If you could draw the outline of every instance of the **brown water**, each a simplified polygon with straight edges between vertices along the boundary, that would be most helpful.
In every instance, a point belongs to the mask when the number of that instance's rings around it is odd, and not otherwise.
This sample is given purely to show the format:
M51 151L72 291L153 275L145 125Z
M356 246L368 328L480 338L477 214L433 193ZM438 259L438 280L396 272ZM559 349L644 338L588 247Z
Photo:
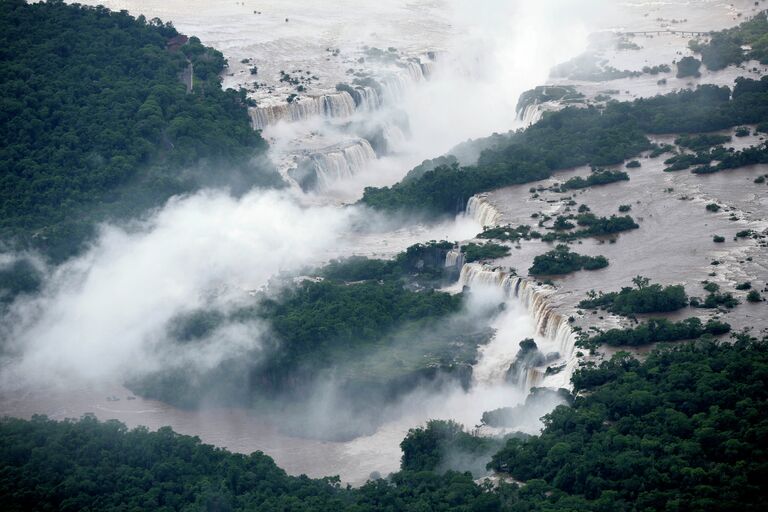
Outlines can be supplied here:
M768 218L765 184L761 190L751 182L758 175L767 172L766 165L699 177L683 171L675 174L662 173L662 159L642 159L643 167L630 172L632 180L574 193L576 202L588 204L596 215L614 214L619 204L632 204L631 214L642 228L620 236L615 244L588 239L574 248L580 253L605 255L612 263L606 270L578 273L556 280L560 290L553 298L565 314L570 313L589 289L614 290L628 284L631 278L641 273L663 283L685 283L692 293L700 293L699 284L714 268L717 282L725 285L748 279L763 287L768 275L765 252L750 241L732 241L734 231L748 228L763 229ZM398 416L373 434L348 442L326 442L289 437L267 419L242 409L211 408L200 411L181 410L160 402L135 398L121 385L73 385L66 389L3 390L0 394L0 414L25 417L41 413L59 420L92 412L101 419L117 419L131 426L144 425L154 429L168 424L181 433L199 436L203 441L239 452L264 451L289 473L316 476L339 474L345 482L360 483L374 470L383 474L398 469L399 444L408 428L434 417L453 417L471 427L483 411L522 400L507 387L481 386L468 393L453 389L440 396L409 396ZM444 2L411 3L401 10L385 3L367 3L365 10L356 10L357 2L336 2L334 12L327 5L296 2L224 3L176 1L132 2L109 0L97 2L173 20L180 29L222 49L232 65L232 75L225 77L225 86L242 84L246 68L239 60L260 53L275 56L274 72L279 66L314 68L324 67L323 85L331 87L344 76L343 66L330 65L314 51L321 45L345 40L346 34L338 26L354 27L357 18L376 16L381 23L370 44L389 41L396 32L399 45L419 51L430 45L441 46L453 30L440 13ZM752 2L703 1L677 4L653 2L623 4L616 18L604 20L602 28L654 29L656 17L690 18L685 28L702 30L732 25L738 9L751 13ZM561 195L547 192L532 200L528 185L493 191L488 198L510 223L531 224L530 213L542 211L551 214L565 211ZM638 53L615 57L616 68L660 64L684 49L685 39L673 35L638 41L645 48ZM392 237L374 236L351 242L347 252L389 256L414 240L444 237L440 232L416 229ZM599 84L585 83L578 85L591 95L607 88L621 89L620 98L664 92L655 82L661 77L643 77ZM502 264L526 271L534 256L548 249L539 242L523 242ZM766 303L741 306L726 316L730 322L766 326ZM705 213L704 204L715 199L735 209L740 221L729 221L729 213ZM529 326L523 316L508 323L521 329L497 340L507 343L518 341ZM701 81L730 84L738 72L732 69L716 74L705 73ZM560 173L544 185L589 171L583 168ZM714 233L726 235L727 243L718 247L710 240ZM331 31L319 20L342 21ZM695 83L668 81L668 89ZM715 268L708 264L715 258L726 263ZM255 8L265 11L264 18L252 13ZM752 264L737 263L752 255ZM597 320L587 316L579 322L588 323ZM296 37L300 33L310 34L309 38ZM446 225L436 231L453 229Z

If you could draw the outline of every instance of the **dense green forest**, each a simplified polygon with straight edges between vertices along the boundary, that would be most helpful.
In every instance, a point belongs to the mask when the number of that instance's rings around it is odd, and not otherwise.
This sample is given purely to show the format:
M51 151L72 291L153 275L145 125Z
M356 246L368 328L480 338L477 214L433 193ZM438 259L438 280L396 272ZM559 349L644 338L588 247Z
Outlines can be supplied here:
M621 329L612 329L579 341L579 345L585 347L595 347L603 344L611 346L627 347L646 346L654 343L696 339L706 335L720 335L728 333L732 327L728 324L711 318L704 324L699 318L693 317L679 322L674 322L661 318L653 318L633 328Z
M571 273L582 269L589 270L596 270L608 266L608 260L603 256L592 257L572 252L568 246L564 244L558 244L554 249L544 254L535 256L532 266L529 269L529 274L534 275L557 275Z
M463 210L469 197L477 193L505 186L530 182L550 177L554 171L582 165L604 166L618 164L652 147L645 134L709 132L746 124L768 122L768 76L758 80L738 78L733 89L703 84L693 91L688 90L625 102L611 102L601 109L596 107L582 108L569 107L560 111L545 114L542 120L527 129L492 138L492 145L481 140L472 143L485 148L474 166L461 167L457 164L436 167L415 178L384 188L366 188L362 202L376 209L418 211L434 215L452 214Z
M768 16L764 10L747 21L735 27L721 31L712 33L709 42L703 43L695 39L688 44L694 52L701 54L703 64L710 70L718 70L732 64L739 64L747 60L757 60L764 64L768 64ZM751 48L746 51L741 48L745 46Z
M688 298L683 285L672 285L664 287L656 283L651 284L648 278L638 276L632 280L636 288L624 287L618 292L598 293L589 293L587 299L580 301L578 307L588 309L602 308L616 314L629 316L637 314L670 312L678 310L688 305Z
M542 236L541 240L545 242L558 241L569 242L580 238L593 237L598 237L612 235L639 228L639 226L630 215L620 216L612 215L609 217L598 217L591 212L587 212L576 215L562 216L558 216L553 225L554 230ZM576 225L567 221L575 219ZM570 231L578 225L581 229Z
M5 510L243 510L423 511L432 510L532 512L557 510L607 512L654 510L727 511L762 511L766 496L764 482L768 472L768 420L763 412L768 406L768 345L741 335L732 344L703 341L655 350L641 362L623 352L598 365L591 363L578 370L573 377L575 398L570 406L560 406L544 417L544 429L539 436L511 436L493 456L490 468L506 473L522 484L500 482L497 487L475 484L470 473L446 472L440 465L449 449L469 454L485 453L495 441L474 438L452 422L433 422L411 431L403 442L403 470L355 489L340 486L336 478L314 479L288 476L261 452L241 456L203 444L197 438L176 434L167 427L152 433L143 428L129 430L116 421L101 423L89 416L78 421L54 422L42 417L0 420L0 492Z
M468 387L471 377L471 366L476 360L478 346L488 341L492 333L487 321L499 311L495 306L471 315L466 312L466 294L450 294L433 289L444 281L445 253L454 246L446 241L410 246L391 261L355 257L332 261L327 265L310 271L315 277L304 278L298 283L285 282L276 294L260 294L247 304L230 311L201 309L188 312L173 319L167 327L168 342L188 347L204 342L229 326L264 326L253 335L259 337L259 349L238 356L201 375L186 369L167 370L138 379L129 385L134 392L186 407L195 407L209 398L225 403L268 408L274 413L276 407L291 408L312 399L310 392L318 381L333 379L337 386L338 398L351 409L360 406L377 408L419 384L438 385L447 379Z
M425 426L410 429L405 438L400 445L402 451L401 464L401 469L407 471L436 471L441 473L451 469L469 471L477 475L483 475L486 471L485 467L492 455L500 450L505 439L500 437L484 437L473 435L465 431L463 426L452 420L429 420ZM522 433L516 437L524 437Z
M225 402L255 405L260 401L304 395L305 388L331 369L342 385L348 380L355 382L360 391L379 388L382 393L390 383L396 384L400 378L417 378L421 371L450 370L455 366L466 367L474 360L478 341L474 334L483 330L473 322L452 323L450 316L461 312L465 297L432 290L412 291L395 281L368 281L352 283L306 280L297 285L287 287L275 297L259 297L249 306L230 312L200 310L176 317L169 327L170 341L188 346L216 335L217 329L232 325L249 325L255 322L269 327L268 332L260 336L262 348L249 356L226 362L218 369L204 376L173 372L151 376L132 386L138 393L163 399L172 403L189 406L212 396Z
M251 128L243 92L221 89L219 76L227 63L220 52L202 45L197 38L181 36L171 24L98 8L68 5L59 0L28 4L22 0L0 1L0 148L0 238L40 249L56 261L74 254L91 235L93 222L138 215L175 194L191 191L203 185L231 187L239 193L255 185L276 185L279 181L271 167L251 160L265 151L267 143Z
M240 510L280 511L392 511L432 509L466 511L490 511L499 509L499 497L474 484L470 474L418 472L400 472L388 480L373 481L356 490L342 487L337 478L314 479L289 476L261 451L246 455L235 454L203 444L197 438L177 434L167 427L153 433L141 428L130 430L118 422L100 423L88 416L76 422L52 422L40 416L30 421L7 419L0 421L0 458L3 462L0 478L0 495L3 499L3 510L10 512L37 510L172 511L179 510L229 511Z
M354 256L337 260L333 260L323 267L310 272L311 274L341 282L352 282L368 280L386 281L395 280L403 282L416 282L430 286L442 284L449 276L445 264L446 255L454 247L453 243L445 241L431 241L431 242L415 244L398 254L391 260L372 259L361 256Z
M741 339L732 344L703 341L652 352L642 363L623 352L597 366L588 366L576 372L573 378L576 399L572 407L559 407L546 417L543 434L525 440L511 439L493 459L492 467L528 484L523 488L540 498L539 507L528 510L627 510L758 511L764 508L766 495L764 484L768 471L768 419L764 412L768 402L768 351L765 343Z
M487 242L483 244L469 243L462 246L461 250L465 255L466 261L467 263L483 260L500 258L510 254L510 248L504 245L498 244L491 242Z
M574 190L586 188L593 186L604 185L620 181L627 181L630 179L628 173L621 171L615 171L600 169L595 169L585 178L578 176L569 179L560 185L560 191Z

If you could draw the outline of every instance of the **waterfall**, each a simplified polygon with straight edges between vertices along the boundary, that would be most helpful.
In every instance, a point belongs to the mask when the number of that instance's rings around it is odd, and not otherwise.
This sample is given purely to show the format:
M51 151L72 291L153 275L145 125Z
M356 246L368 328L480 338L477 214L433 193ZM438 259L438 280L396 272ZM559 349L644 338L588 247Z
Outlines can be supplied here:
M527 127L539 121L543 115L543 111L537 101L535 103L528 105L520 112L518 112L518 118L522 121L524 126Z
M435 63L427 61L429 62L422 62L420 63L422 75L426 78L430 78L433 73L434 69L434 64Z
M358 84L352 85L344 84L344 90L314 96L298 97L291 102L250 108L249 111L254 129L263 129L280 121L296 122L317 116L332 118L344 118L352 116L356 111L370 112L379 109L385 101L394 104L402 99L411 84L425 80L432 72L434 64L430 62L423 63L420 59L414 58L406 62L398 63L399 68L376 79L370 78L366 79L368 83L373 83L373 86Z
M406 69L410 78L414 82L419 82L425 78L421 64L417 61L409 60L406 64L405 70Z
M491 226L497 226L501 221L502 215L491 203L487 201L487 196L484 194L479 194L471 197L468 201L466 209L466 215L476 220L482 227Z
M367 86L357 86L353 89L357 95L356 101L358 110L368 111L369 112L377 110L381 105L381 100L377 92L373 87Z
M535 326L536 335L543 337L542 346L552 352L546 356L547 363L558 362L549 367L562 369L547 375L547 366L530 368L520 379L518 384L526 390L533 386L542 385L557 388L570 388L570 379L577 362L574 356L577 337L565 317L554 310L549 299L554 290L538 286L528 280L497 269L472 263L463 265L459 280L460 284L470 288L478 286L496 287L502 291L505 297L518 301L527 311ZM483 381L498 381L510 366L517 354L517 345L520 339L509 339L508 343L496 344L492 347L486 347L486 358L481 358L478 364L476 379ZM496 351L489 355L488 350Z
M364 139L358 139L345 146L335 146L310 155L317 178L317 188L326 189L336 182L352 176L363 170L371 161L376 159L376 154L368 141Z
M389 122L382 124L382 135L385 147L384 150L387 153L395 153L399 148L403 148L407 138L401 127L396 124Z
M455 247L447 252L444 266L447 268L454 268L458 270L463 268L464 262L465 261L464 254L459 247Z
M356 109L354 97L345 91L297 99L290 103L252 108L249 111L254 129L263 129L270 125L282 120L294 122L305 120L311 117L320 116L331 118L342 118L352 116Z

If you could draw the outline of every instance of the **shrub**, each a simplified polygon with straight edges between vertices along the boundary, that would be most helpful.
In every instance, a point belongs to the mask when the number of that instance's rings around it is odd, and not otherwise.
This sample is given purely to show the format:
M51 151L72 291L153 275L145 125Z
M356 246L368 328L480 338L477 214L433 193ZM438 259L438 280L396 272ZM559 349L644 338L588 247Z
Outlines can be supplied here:
M694 77L700 77L701 75L699 70L701 66L701 61L692 57L688 56L681 59L677 64L677 78Z
M555 249L544 254L535 257L532 265L529 270L529 274L534 275L555 275L568 273L583 269L588 270L594 270L606 267L609 261L603 256L590 257L571 252L567 245L559 244Z

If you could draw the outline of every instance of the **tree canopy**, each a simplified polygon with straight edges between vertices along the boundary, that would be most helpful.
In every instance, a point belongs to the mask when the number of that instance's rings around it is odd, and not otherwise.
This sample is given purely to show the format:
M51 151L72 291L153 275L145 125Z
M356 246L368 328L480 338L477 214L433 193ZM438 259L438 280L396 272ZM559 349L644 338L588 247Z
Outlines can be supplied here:
M105 8L68 5L59 0L35 3L18 0L4 0L0 5L0 141L0 237L40 248L57 261L72 255L90 235L92 223L108 218L135 215L177 193L190 191L204 185L233 186L241 190L256 184L274 185L278 182L270 167L256 166L250 159L265 152L266 142L251 128L243 93L221 89L219 76L227 63L219 51L203 46L198 38L180 35L170 23L130 16L126 11L112 12Z

